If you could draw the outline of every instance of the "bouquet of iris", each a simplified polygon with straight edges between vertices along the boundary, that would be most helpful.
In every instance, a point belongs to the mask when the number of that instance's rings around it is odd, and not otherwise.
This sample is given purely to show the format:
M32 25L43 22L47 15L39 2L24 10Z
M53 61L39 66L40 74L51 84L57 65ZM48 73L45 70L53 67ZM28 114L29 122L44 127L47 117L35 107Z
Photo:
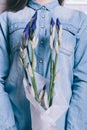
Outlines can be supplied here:
M60 88L60 87L57 86L57 82L59 79L59 71L57 70L58 58L59 53L61 44L62 36L62 26L58 18L56 19L56 23L53 18L51 18L50 25L50 41L49 45L50 53L50 78L49 80L44 77L36 72L35 71L35 70L37 63L35 55L35 48L37 47L38 43L38 37L36 37L36 28L37 16L37 12L35 12L35 13L32 17L29 22L26 26L23 33L22 40L22 45L20 48L20 59L24 69L25 75L23 81L26 97L29 100L30 104L31 115L32 123L32 130L57 130L56 122L68 108L67 103L64 97ZM56 36L56 41L55 39Z

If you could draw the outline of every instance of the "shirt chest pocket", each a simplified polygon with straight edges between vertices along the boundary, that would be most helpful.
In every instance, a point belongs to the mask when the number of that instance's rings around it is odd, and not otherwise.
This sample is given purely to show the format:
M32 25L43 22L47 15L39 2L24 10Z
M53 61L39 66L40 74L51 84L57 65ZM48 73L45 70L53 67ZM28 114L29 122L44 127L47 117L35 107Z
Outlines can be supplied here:
M76 43L76 37L77 29L76 28L66 24L64 24L63 27L63 35L61 44L60 53L64 55L69 56L73 54L75 49Z
M71 69L73 68L74 62L74 56L76 45L76 37L77 29L67 25L63 25L63 35L61 44L59 56L58 61L58 68L61 69L62 74L63 72L62 71L66 70L68 72L67 68L68 70L68 68Z
M22 40L22 36L24 29L26 25L26 23L22 22L24 23L20 22L22 23L14 23L10 25L9 26L9 40L10 48L11 52L14 52L18 47L19 49L19 47L21 44Z

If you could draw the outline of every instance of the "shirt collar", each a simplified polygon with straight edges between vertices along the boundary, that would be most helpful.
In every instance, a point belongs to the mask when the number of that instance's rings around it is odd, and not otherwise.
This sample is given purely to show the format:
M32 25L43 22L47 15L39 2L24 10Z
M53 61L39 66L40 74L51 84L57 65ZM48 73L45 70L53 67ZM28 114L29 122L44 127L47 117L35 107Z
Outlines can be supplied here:
M50 2L44 5L42 5L34 0L29 0L28 5L30 7L34 9L34 10L38 10L42 8L43 7L44 7L49 10L52 10L50 9L54 8L59 5L59 4L58 0L52 0L52 2Z

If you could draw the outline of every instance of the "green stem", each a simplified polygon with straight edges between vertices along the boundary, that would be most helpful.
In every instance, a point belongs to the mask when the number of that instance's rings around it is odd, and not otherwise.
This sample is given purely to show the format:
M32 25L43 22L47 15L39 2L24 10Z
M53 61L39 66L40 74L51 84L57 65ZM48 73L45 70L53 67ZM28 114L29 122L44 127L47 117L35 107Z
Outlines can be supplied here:
M28 45L27 48L28 57L30 64L31 65L32 65L30 55Z
M32 47L32 69L33 77L30 79L32 79L33 89L34 87L35 97L38 102L39 101L38 92L36 83L34 71L34 49Z
M49 106L53 105L52 104L53 99L54 87L55 86L54 82L56 74L56 69L58 58L58 53L56 53L55 57L55 61L53 63L52 58L52 50L51 48L50 55L50 63L51 61L50 66L50 86L48 100L49 98ZM58 43L59 45L60 47L60 43Z
M53 80L55 79L56 73L56 67L58 58L58 54L56 53L54 66L53 69L54 67L54 71L53 75L54 79Z
M51 99L50 103L52 103L49 105L52 105L53 96L54 88L55 85L54 82L56 74L56 70L58 58L58 53L56 53L55 60L53 66L53 77L52 86L51 95ZM58 40L58 47L60 47L60 42Z
M33 87L34 89L35 97L38 102L39 100L38 93L37 89L36 82L34 74L33 75L32 79L31 77Z
M53 76L53 67L52 54L52 49L50 49L50 81L49 94L48 96L49 106L51 106L52 98L51 99L52 95L52 88Z
M22 59L22 62L25 74L27 80L28 82L28 75L26 69L25 59L24 58L20 58Z

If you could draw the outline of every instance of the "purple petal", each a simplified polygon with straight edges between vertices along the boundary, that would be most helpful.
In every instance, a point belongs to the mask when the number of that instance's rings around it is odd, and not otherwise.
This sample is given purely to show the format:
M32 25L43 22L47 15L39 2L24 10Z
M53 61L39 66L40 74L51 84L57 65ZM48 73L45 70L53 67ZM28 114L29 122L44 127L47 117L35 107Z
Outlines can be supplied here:
M53 19L52 17L51 20L50 24L52 27L53 28L55 24L54 20Z
M53 19L54 18L51 18L50 27L50 35L52 35L54 24L55 26L55 23Z
M25 40L27 40L29 36L30 30L30 21L26 26L24 30L25 38Z
M29 39L28 38L32 39L34 31L35 31L36 27L37 14L37 10L34 15L33 15L31 19L26 26L23 33L25 34L25 40Z
M36 24L37 16L37 12L33 15L32 20L32 22L30 30L30 37L31 41L34 35L34 33L36 29Z
M32 15L32 20L36 20L37 18L37 10L33 16Z
M35 20L32 24L31 29L32 27L32 32L33 34L36 28L36 22Z
M32 22L32 23L31 27L33 31L36 29L36 20L38 19L34 19Z
M32 19L32 23L31 26L32 32L34 32L36 28L36 24L37 16L37 12L33 15Z
M56 22L56 26L57 26L59 30L60 28L60 26L61 24L58 18L57 18Z

